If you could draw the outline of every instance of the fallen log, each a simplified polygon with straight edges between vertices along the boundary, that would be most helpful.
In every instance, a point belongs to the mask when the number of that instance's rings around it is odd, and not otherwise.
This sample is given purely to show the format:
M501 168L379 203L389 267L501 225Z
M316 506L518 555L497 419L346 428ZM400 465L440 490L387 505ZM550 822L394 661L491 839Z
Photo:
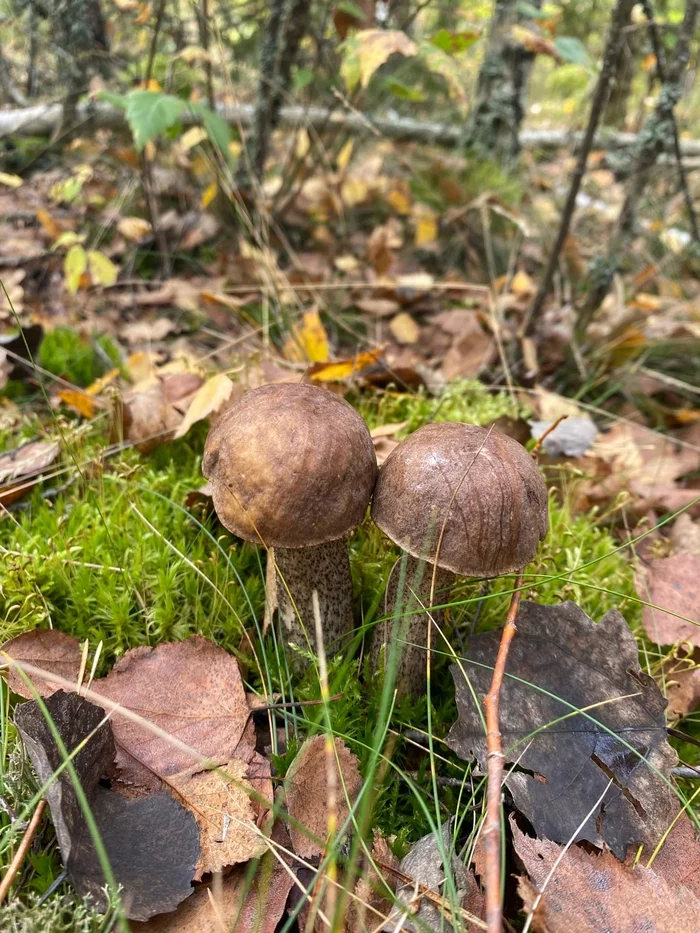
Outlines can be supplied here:
M384 137L409 142L419 142L450 148L458 146L463 138L463 126L457 123L449 124L418 120L400 116L378 116L331 111L320 107L287 106L281 109L281 124L289 126L304 126L318 131L339 127L353 135L378 134ZM61 122L62 104L45 104L17 109L0 111L0 138L50 136ZM552 150L560 148L576 148L582 137L582 133L557 130L532 130L521 132L520 145L526 149ZM78 119L94 128L124 128L126 123L123 111L105 102L81 103L78 109ZM633 145L637 139L637 134L602 130L595 138L594 148L623 149ZM217 112L232 126L246 127L251 123L253 112L251 104L221 106ZM684 156L700 156L700 139L681 139L681 149ZM195 114L185 112L181 119L184 124L199 122Z

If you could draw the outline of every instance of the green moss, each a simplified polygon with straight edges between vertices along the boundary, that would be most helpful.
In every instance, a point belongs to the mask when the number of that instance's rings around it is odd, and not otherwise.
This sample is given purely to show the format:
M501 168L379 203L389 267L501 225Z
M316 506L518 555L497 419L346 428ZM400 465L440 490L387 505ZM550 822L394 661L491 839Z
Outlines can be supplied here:
M78 386L84 387L89 385L111 368L120 366L121 354L115 342L108 335L101 335L89 340L84 338L74 330L66 327L57 327L45 335L39 350L39 362L44 369Z

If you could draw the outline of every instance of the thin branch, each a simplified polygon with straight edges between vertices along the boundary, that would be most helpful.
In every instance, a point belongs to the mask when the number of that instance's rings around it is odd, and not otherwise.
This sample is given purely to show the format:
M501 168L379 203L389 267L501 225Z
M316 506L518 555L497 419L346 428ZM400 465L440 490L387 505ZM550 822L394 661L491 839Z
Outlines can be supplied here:
M37 805L33 815L15 855L10 864L0 886L0 905L4 902L15 878L29 850L38 829L46 807L46 799L41 799Z
M486 857L485 880L487 926L489 933L502 933L501 876L501 801L504 759L499 719L499 700L511 643L517 632L515 622L519 609L523 577L521 573L516 579L507 618L503 630L496 660L490 689L484 700L486 720L487 768L487 811L483 832L483 839Z
M566 203L563 210L556 239L538 289L523 326L523 332L530 335L550 289L554 275L557 268L561 251L567 238L577 199L589 156L608 95L609 85L614 73L623 38L623 28L629 19L635 0L618 0L611 17L611 23L603 59L603 64L594 93L588 124L585 132L572 178Z

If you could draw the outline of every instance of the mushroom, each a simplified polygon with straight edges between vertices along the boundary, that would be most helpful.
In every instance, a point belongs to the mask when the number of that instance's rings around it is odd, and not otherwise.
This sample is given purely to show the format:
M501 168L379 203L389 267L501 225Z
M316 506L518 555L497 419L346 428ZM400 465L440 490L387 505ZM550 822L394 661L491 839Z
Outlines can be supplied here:
M315 623L312 596L316 591L328 654L341 650L353 628L352 588L346 537L364 518L376 480L377 464L371 437L363 420L346 401L325 389L305 384L275 384L253 389L223 414L210 431L203 454L203 473L211 482L214 506L222 525L243 539L262 544L268 550L266 624L276 609L283 639L303 647L315 646Z
M397 684L400 695L417 695L425 684L425 654L430 616L423 610L446 601L444 596L457 576L489 577L521 570L532 559L548 529L547 491L542 475L528 452L517 442L495 430L464 423L427 424L408 437L389 455L379 474L373 500L372 517L380 529L407 553L405 575L396 565L387 586L384 621L377 625L373 634L372 661L375 670L379 668L392 638L393 618L401 590L401 615L407 620L402 638L406 643L398 667ZM437 625L442 623L443 612L430 612Z

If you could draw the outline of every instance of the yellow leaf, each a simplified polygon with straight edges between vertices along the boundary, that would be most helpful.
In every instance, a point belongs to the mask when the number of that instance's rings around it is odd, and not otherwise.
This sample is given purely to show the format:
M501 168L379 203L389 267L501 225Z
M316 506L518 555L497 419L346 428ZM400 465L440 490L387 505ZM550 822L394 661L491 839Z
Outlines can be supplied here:
M309 369L308 374L313 381L323 383L344 382L352 376L375 364L381 359L382 351L380 347L357 355L352 358L331 363L319 364Z
M141 9L137 17L133 21L134 25L145 25L149 20L152 14L152 6L150 2L142 3ZM162 90L159 84L155 79L151 78L145 85L145 89L156 91Z
M409 192L395 186L388 194L386 199L388 204L399 214L404 215L408 215L411 210L411 200Z
M117 225L118 231L127 239L136 242L141 241L151 233L151 225L149 221L144 218L133 216L128 216L120 219Z
M574 97L569 97L563 101L562 106L562 111L567 115L573 114L576 108L577 103Z
M179 147L184 153L190 150L207 138L207 132L203 127L197 126L193 126L184 133L180 138L178 142Z
M308 133L303 127L297 134L295 142L295 156L299 159L304 159L308 153L311 147L310 140Z
M14 188L20 188L24 183L23 179L18 175L0 172L0 184L2 184Z
M205 190L202 195L200 201L202 209L206 209L214 200L217 194L218 188L216 182L212 182Z
M80 413L80 414L89 419L93 417L95 412L95 401L87 393L77 389L65 389L58 392L60 399L66 404Z
M294 326L292 334L285 343L283 353L286 359L293 361L326 362L329 358L329 347L327 334L320 318L318 311L314 309L303 314L301 322Z
M103 390L113 383L119 376L121 371L117 366L106 373L106 374L89 385L84 391L88 396L95 397L101 394Z
M71 294L76 294L80 285L80 281L83 274L87 268L87 255L83 247L78 244L74 244L67 252L64 262L64 274L67 291Z
M88 252L88 260L90 275L94 285L110 286L115 284L117 280L119 272L118 268L106 255L99 251L93 250Z
M416 54L417 46L404 32L397 30L370 29L358 32L348 47L348 51L341 67L341 72L348 90L352 91L358 82L365 89L374 73L395 53L410 57Z
M353 177L349 177L342 183L340 192L342 201L345 206L349 208L353 207L365 201L369 190L368 184L362 179Z
M44 208L39 208L36 212L36 217L42 228L52 240L55 240L61 236L61 226L54 220L49 211Z
M84 243L86 239L86 234L78 234L73 231L67 231L60 234L51 247L52 250L56 250L62 248L71 247L75 245Z
M415 247L425 246L433 243L437 240L438 234L438 226L437 217L434 211L424 205L420 205L420 209L416 212L415 235Z
M212 377L203 384L195 394L184 418L174 435L175 438L183 437L194 423L205 418L218 411L228 402L234 389L234 384L228 376L222 373Z
M151 383L156 379L156 368L160 358L159 354L149 351L139 351L130 355L127 360L126 366L130 379L134 384Z
M427 68L434 73L440 75L448 85L449 95L455 102L464 115L470 106L467 91L467 70L464 63L454 56L448 54L429 41L423 41L420 47L420 56Z
M641 64L642 70L646 72L650 71L656 68L656 57L654 53L649 53L642 59Z
M351 254L342 254L344 255L336 256L333 262L335 268L344 273L349 274L357 271L360 264L357 258Z
M511 293L519 297L529 297L535 294L536 289L536 285L533 279L523 270L519 270L513 277L510 288Z
M336 162L337 167L342 171L346 170L351 159L354 145L354 140L348 140L337 155Z
M407 312L401 312L392 319L389 324L389 328L392 334L399 344L414 344L418 342L420 335L420 328L414 319Z

